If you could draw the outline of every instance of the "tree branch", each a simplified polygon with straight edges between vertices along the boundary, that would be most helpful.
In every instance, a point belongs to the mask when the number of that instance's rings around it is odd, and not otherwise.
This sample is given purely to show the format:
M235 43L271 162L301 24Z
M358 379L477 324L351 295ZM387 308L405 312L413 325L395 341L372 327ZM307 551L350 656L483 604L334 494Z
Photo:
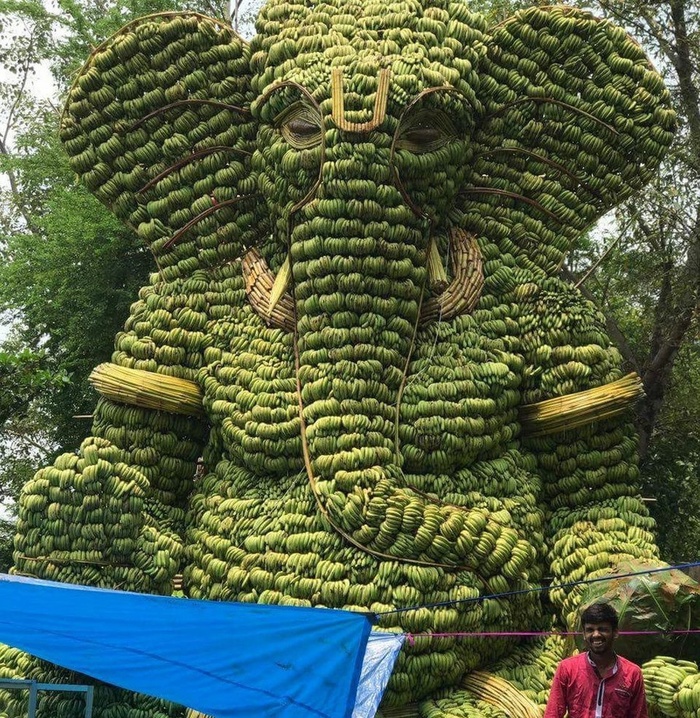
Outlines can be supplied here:
M600 7L608 14L616 18L640 35L647 35L653 38L670 61L675 67L676 59L676 52L673 46L666 36L664 30L664 26L660 23L647 12L646 8L635 6L635 15L621 11L615 2L609 2L606 0L599 0ZM644 23L637 20L637 16L643 17Z
M4 171L8 179L13 197L17 198L19 196L17 179L14 172L10 167ZM4 141L0 138L0 154L1 154L9 158L10 157L10 153Z
M19 187L15 173L11 168L7 168L4 172L8 179L10 185L10 189L18 210L24 220L27 229L32 233L38 236L41 234L37 226L34 224ZM4 141L0 139L0 154L9 158L11 155Z
M605 317L606 327L608 334L619 350L624 359L631 367L635 371L640 375L640 367L637 359L627 341L624 335L615 322L607 313L603 312ZM577 287L583 296L597 306L599 306L595 298L586 287L581 286ZM576 285L577 279L567 268L563 268L561 273L566 280Z
M698 91L693 79L694 65L691 55L691 49L687 32L685 12L685 0L670 0L670 4L676 50L676 61L674 65L678 75L681 98L684 110L687 118L693 157L693 166L697 168L700 164L700 99Z
M610 253L619 243L623 236L621 232L616 239L614 239L601 255L586 272L581 279L576 282L575 287L580 289L581 287L607 257Z
M27 433L16 430L11 427L5 426L3 428L3 432L16 439L38 450L42 453L44 458L50 454L51 449L41 444L34 439L30 438Z
M33 30L29 38L29 42L27 48L27 56L24 63L20 85L14 101L9 110L2 140L3 145L7 146L8 137L13 125L13 119L20 102L24 96L29 74L31 69L31 58L34 46L35 34Z
M689 238L685 264L682 272L682 276L675 287L671 285L671 273L668 265L665 270L655 317L655 322L652 334L648 359L641 374L646 396L640 404L638 414L640 434L640 456L646 454L665 396L671 374L680 348L695 314L700 306L700 220L696 220L695 227ZM676 301L671 300L674 293L677 297ZM671 265L671 259L664 264Z
M13 127L15 115L21 101L24 97L31 68L31 58L36 37L35 27L29 37L28 51L23 66L21 81L14 101L9 109L2 138L0 140L0 154L9 158L11 154L8 144L8 139ZM38 234L38 230L31 220L31 216L20 191L17 177L13 169L9 168L4 170L10 185L10 189L18 210L28 227L34 234Z

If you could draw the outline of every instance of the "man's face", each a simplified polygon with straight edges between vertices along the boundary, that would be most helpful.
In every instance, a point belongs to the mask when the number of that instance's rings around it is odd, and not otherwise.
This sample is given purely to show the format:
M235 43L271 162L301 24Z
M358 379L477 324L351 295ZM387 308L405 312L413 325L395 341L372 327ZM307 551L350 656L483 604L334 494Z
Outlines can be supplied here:
M617 629L613 629L612 624L606 622L601 623L585 623L583 627L583 637L586 648L593 654L598 655L603 655L612 651L613 643L617 637L618 633Z

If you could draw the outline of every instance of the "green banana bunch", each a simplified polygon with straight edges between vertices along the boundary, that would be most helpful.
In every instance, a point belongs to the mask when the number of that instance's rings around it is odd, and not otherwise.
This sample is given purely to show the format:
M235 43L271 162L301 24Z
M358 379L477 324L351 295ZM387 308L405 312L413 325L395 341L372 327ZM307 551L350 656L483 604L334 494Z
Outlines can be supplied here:
M696 663L665 656L659 656L643 664L642 669L648 701L663 714L677 718L694 718L700 708L700 689L694 691L692 687L699 684L700 676Z

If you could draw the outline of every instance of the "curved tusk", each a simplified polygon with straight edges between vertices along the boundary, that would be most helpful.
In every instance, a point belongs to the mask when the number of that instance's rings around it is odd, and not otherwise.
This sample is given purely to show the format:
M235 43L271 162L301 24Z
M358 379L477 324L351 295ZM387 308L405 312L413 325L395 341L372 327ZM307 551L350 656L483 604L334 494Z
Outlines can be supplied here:
M422 303L420 319L421 323L439 320L448 320L472 310L480 298L484 283L483 264L482 256L475 238L464 230L458 229L451 229L450 237L451 268L453 279L447 288L438 296L432 296Z
M295 328L293 299L287 290L291 277L288 259L276 278L268 266L266 261L256 248L251 248L241 259L243 276L245 280L245 290L249 303L256 313L270 326L293 332Z
M451 265L453 280L440 295L428 298L422 305L420 319L421 323L439 320L448 320L472 310L480 297L484 282L482 255L474 237L461 229L454 229L450 231ZM285 263L276 277L269 268L266 261L256 248L251 248L241 259L246 294L253 309L268 325L293 332L295 328L293 299L287 290L291 277L289 263Z

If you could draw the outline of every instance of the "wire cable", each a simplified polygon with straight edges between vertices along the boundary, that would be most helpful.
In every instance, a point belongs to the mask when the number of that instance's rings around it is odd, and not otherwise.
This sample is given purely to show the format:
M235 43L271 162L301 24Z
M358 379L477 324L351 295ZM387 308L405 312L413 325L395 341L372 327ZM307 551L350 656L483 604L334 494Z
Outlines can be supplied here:
M477 603L487 599L502 598L530 593L549 591L555 589L563 589L600 582L645 575L674 570L681 570L700 566L700 560L692 563L687 563L620 574L612 574L594 578L544 586L538 586L506 592L482 595L476 597L452 600L394 609L375 613L379 617L391 614L417 610L424 608L434 608L466 603Z

